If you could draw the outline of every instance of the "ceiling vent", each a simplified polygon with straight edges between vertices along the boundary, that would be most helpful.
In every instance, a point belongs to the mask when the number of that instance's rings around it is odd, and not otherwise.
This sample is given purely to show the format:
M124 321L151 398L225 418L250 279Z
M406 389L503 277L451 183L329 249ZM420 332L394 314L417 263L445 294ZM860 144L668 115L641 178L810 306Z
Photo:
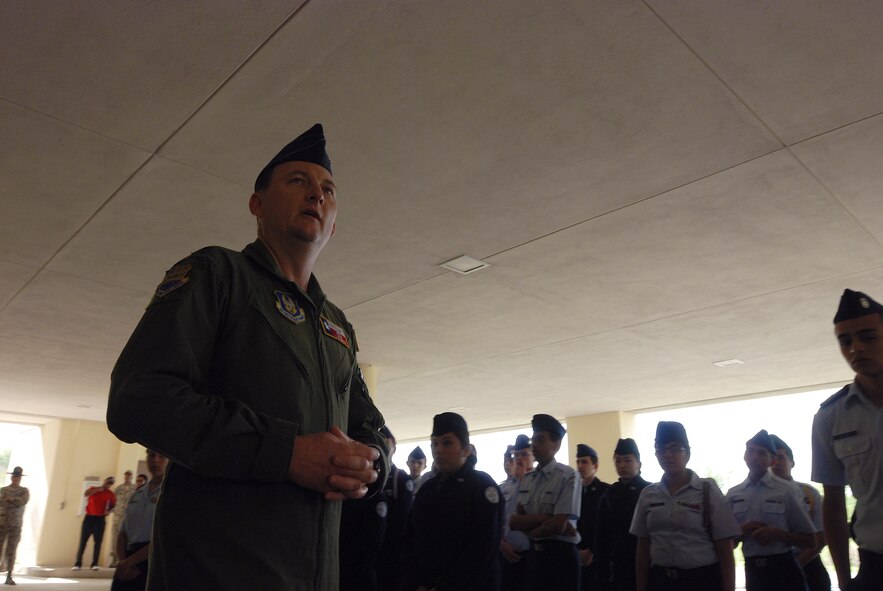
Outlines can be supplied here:
M743 360L735 359L726 360L714 362L714 365L723 368L736 366L744 364Z
M489 267L489 263L480 260L469 256L464 255L445 262L439 265L441 267L460 274L466 275L480 270Z

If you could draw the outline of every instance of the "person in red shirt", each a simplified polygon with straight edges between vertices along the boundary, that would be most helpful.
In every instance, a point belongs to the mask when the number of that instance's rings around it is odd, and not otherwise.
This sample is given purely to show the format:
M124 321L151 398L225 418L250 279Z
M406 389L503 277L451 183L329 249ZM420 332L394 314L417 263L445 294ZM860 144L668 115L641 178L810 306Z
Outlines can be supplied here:
M108 476L100 487L90 487L83 493L87 499L86 514L82 524L80 540L75 563L73 570L79 570L82 566L82 558L88 538L93 536L93 543L94 547L93 558L91 566L92 570L99 570L98 563L106 522L106 516L111 512L115 505L116 499L115 495L110 489L115 482L114 477Z

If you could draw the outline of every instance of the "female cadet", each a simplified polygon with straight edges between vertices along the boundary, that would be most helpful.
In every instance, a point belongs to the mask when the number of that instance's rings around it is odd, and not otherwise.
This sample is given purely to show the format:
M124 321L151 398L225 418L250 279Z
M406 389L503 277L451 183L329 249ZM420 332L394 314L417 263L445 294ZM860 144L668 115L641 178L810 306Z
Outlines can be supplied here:
M734 591L735 579L733 540L741 531L717 484L711 479L702 479L685 467L690 457L690 449L685 429L681 423L661 421L657 427L655 446L657 459L664 472L662 481L644 488L639 498L630 530L638 539L636 558L637 591Z
M406 530L403 548L404 590L412 591L493 591L497 584L497 558L502 528L503 505L499 488L490 476L474 469L475 457L470 450L468 429L465 420L459 414L447 412L434 417L431 443L432 455L438 474L423 484L415 497Z

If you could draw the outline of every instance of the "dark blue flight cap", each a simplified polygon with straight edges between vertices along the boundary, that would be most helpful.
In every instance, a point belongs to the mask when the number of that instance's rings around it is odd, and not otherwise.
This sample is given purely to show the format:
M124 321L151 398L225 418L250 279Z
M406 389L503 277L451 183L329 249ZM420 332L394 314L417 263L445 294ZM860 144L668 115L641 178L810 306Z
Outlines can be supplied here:
M591 447L585 444L577 444L576 458L585 457L590 457L594 459L597 464L598 459L598 455L596 451Z
M776 452L776 447L772 439L766 430L762 429L750 439L746 443L746 447L749 445L754 445L768 449L774 456Z
M557 434L559 438L563 438L566 431L559 421L547 414L538 414L533 416L531 424L534 431L544 431Z
M519 434L516 438L516 440L512 450L517 451L525 450L530 448L530 439L527 435L523 434Z
M426 456L420 446L416 446L410 453L408 457L409 460L426 460Z
M269 176L278 164L291 161L300 161L313 163L323 167L332 174L331 161L326 151L326 141L322 125L317 123L284 147L262 170L257 177L255 183L255 191L259 190L259 186L268 184Z
M673 442L677 442L682 443L685 447L689 448L689 443L685 428L682 423L671 421L660 421L657 426L655 445L657 449Z
M833 321L835 324L844 321L876 313L883 313L883 307L867 295L861 292L845 289L842 295L838 309Z
M446 412L434 416L433 422L433 430L431 435L437 437L452 432L465 431L469 431L465 419L459 414L451 412Z
M781 438L774 434L770 434L770 438L771 438L776 449L776 451L783 450L791 461L794 462L793 452L791 448Z
M631 438L624 439L619 439L614 452L615 455L626 455L630 454L634 455L637 460L640 460L640 454L635 440Z

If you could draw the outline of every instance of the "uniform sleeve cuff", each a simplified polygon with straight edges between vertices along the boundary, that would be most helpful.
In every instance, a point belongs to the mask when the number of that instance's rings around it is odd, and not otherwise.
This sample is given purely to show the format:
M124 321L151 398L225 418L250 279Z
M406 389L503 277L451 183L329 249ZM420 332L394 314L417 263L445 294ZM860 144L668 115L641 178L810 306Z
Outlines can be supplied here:
M288 480L288 475L291 459L294 449L294 444L299 428L298 424L277 419L268 419L268 424L253 467L253 475L257 480L265 482L280 482Z

